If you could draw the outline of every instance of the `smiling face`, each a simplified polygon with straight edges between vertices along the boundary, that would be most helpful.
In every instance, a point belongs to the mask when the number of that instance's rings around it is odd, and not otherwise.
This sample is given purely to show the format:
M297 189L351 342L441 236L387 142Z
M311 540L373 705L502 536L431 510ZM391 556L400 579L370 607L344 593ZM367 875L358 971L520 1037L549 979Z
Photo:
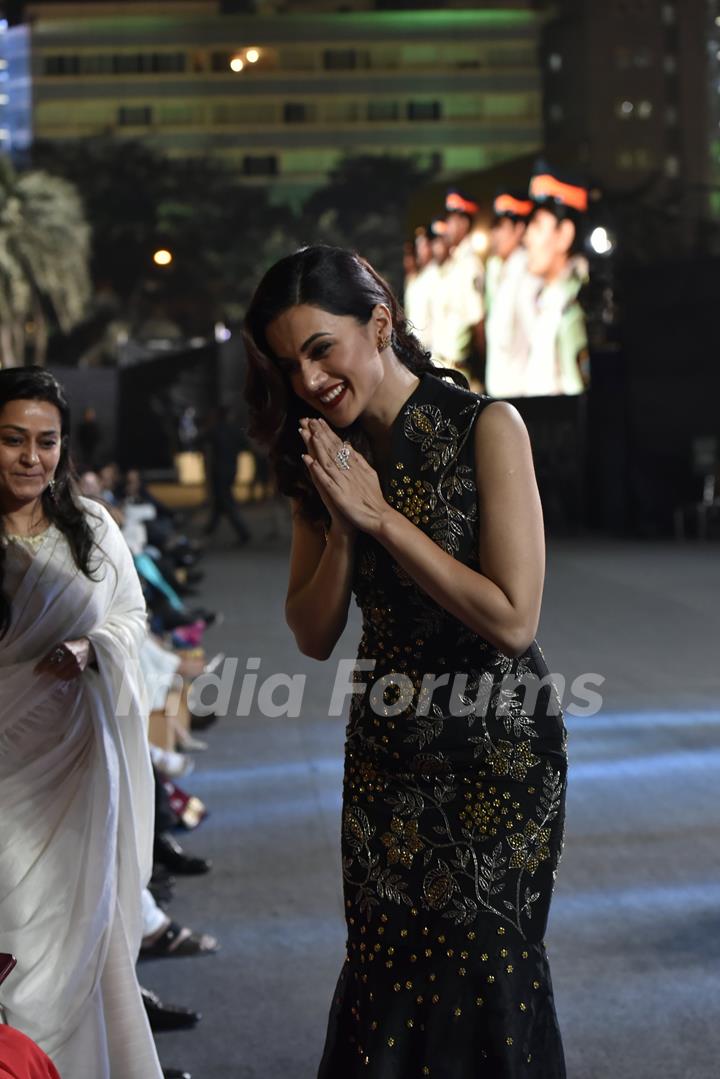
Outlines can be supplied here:
M378 350L378 340L390 334L391 322L388 310L381 305L377 305L368 323L362 326L354 317L335 315L313 306L302 304L287 309L267 327L266 337L276 361L297 397L317 411L334 427L348 427L362 413L382 382L384 375L383 361Z
M58 408L49 402L33 400L14 400L5 404L0 413L0 512L13 512L38 499L53 477L61 455L61 417Z

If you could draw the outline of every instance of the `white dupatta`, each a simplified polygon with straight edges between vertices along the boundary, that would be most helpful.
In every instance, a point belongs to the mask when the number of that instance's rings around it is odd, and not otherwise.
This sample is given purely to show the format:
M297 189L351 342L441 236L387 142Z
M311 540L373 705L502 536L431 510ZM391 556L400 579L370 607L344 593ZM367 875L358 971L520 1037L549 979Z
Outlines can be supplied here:
M76 568L66 539L52 527L11 594L12 622L0 645L0 950L16 953L19 965L0 990L8 1022L36 1040L55 1061L64 1079L153 1079L161 1074L137 988L134 965L141 938L140 896L151 873L154 795L146 732L147 713L137 654L145 632L145 604L129 550L115 522L100 504L82 499L95 540L93 581ZM68 684L34 672L34 665L57 643L86 636L92 641L99 665ZM7 563L25 554L9 545ZM122 687L123 708L115 707Z

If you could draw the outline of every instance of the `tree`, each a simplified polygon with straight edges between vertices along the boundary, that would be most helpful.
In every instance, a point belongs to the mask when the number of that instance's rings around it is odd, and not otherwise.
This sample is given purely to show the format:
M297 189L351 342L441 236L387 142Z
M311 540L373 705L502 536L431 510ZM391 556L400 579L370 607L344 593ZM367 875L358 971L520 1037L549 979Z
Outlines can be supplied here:
M92 227L92 277L96 289L109 289L124 301L131 295L139 278L148 267L156 241L158 208L173 188L173 163L143 142L100 136L63 142L36 142L32 150L32 165L64 178L77 187Z
M331 173L327 183L308 198L300 214L288 206L271 202L272 182L249 184L239 176L233 163L209 155L181 159L166 157L144 142L101 136L71 142L35 144L32 164L57 173L77 185L93 228L92 274L96 292L112 293L136 330L147 318L168 317L188 336L207 336L214 321L240 321L261 275L274 261L304 243L325 242L358 250L397 286L409 196L432 175L410 158L391 155L347 158ZM153 266L152 252L161 247L172 251L172 264L159 268Z
M262 268L295 245L295 216L289 208L271 206L267 188L243 185L233 165L214 157L167 158L143 142L103 136L69 142L36 144L33 150L33 162L65 177L78 185L93 227L92 274L97 291L111 291L136 322L150 309L164 308L189 336L204 335L215 320L241 318ZM151 256L158 247L168 248L174 257L171 266L155 269Z
M403 243L406 238L406 215L411 194L432 180L434 170L420 165L413 159L397 154L348 156L331 172L327 184L313 193L305 203L302 230L307 242L324 242L355 249L395 286L399 287Z
M44 364L50 326L54 320L62 332L68 332L82 316L90 293L88 267L90 233L77 192L69 182L41 171L29 172L18 176L7 158L0 158L0 361L3 366L19 366L25 362L27 328L32 327L34 344L34 362Z

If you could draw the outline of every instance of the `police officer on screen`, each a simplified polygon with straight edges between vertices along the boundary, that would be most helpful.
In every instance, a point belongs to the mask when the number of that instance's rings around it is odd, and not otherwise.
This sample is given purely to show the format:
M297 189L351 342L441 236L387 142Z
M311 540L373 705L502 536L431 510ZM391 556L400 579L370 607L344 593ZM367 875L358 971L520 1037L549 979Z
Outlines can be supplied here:
M445 206L447 227L446 238L450 253L440 275L437 324L433 330L433 344L435 357L440 363L460 370L471 378L473 374L473 361L484 359L484 266L474 244L473 227L479 206L472 200L454 188L447 193Z
M541 164L531 179L529 193L534 209L526 231L527 265L530 272L542 280L537 292L532 320L531 344L527 373L526 396L574 395L583 394L589 384L588 342L585 318L578 296L588 277L588 262L582 253L584 242L584 221L588 206L588 188L569 181Z
M490 237L491 253L486 265L485 286L486 388L489 395L499 398L511 398L525 395L525 379L530 349L529 328L535 298L542 282L528 272L527 253L523 244L527 222L535 206L526 194L504 190L498 193L493 204L494 217Z
M551 532L578 532L586 518L586 393L590 380L587 328L580 295L588 276L588 263L583 254L589 192L584 185L541 162L536 167L528 190L534 207L525 235L528 270L541 281L530 309L526 311L530 344L525 382L525 396L515 400L529 427L547 525Z
M433 225L418 227L415 231L414 240L415 272L411 275L406 275L404 299L404 308L406 316L411 324L417 337L430 352L433 348L432 331L432 309L433 295L438 283L439 266L433 255ZM443 262L447 255L446 249L443 258Z

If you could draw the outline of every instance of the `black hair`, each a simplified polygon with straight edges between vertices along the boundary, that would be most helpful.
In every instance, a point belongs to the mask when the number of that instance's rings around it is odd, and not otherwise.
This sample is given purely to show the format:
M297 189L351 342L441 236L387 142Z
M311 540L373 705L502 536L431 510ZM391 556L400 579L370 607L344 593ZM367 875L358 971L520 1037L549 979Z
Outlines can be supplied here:
M10 401L21 400L43 401L55 405L60 415L61 423L59 460L54 476L54 490L46 488L41 495L44 516L65 535L78 569L91 579L93 571L90 561L94 545L93 534L78 498L74 471L69 450L71 427L70 409L62 387L51 373L42 368L31 366L0 370L0 412ZM0 517L0 638L6 633L12 618L11 603L3 588L6 551L3 522Z
M251 438L267 450L280 493L298 499L301 510L308 519L328 523L329 517L301 459L305 447L297 431L301 416L321 416L296 396L276 362L266 336L268 326L289 308L306 303L335 315L353 317L362 327L368 324L378 303L388 307L392 320L391 345L397 358L417 376L426 373L439 377L449 377L466 388L468 383L460 372L437 366L416 337L389 285L361 256L349 250L325 245L310 245L281 259L268 270L256 290L245 318L244 336L248 357L245 393L250 419L248 431ZM343 438L372 462L371 448L360 424L356 422L343 431Z
M575 225L575 238L569 251L569 255L578 255L584 251L588 224L588 215L571 207L551 196L536 198L530 197L535 203L535 207L528 219L528 223L539 209L549 211L559 223L567 219ZM553 176L560 183L576 187L587 188L586 182L576 174L570 171L554 169L542 158L537 158L533 172L534 176L546 174Z
M535 200L535 207L527 220L528 224L539 210L547 211L555 217L558 223L567 220L572 222L575 227L575 235L568 253L572 256L584 253L586 243L587 215L551 198L541 200Z

